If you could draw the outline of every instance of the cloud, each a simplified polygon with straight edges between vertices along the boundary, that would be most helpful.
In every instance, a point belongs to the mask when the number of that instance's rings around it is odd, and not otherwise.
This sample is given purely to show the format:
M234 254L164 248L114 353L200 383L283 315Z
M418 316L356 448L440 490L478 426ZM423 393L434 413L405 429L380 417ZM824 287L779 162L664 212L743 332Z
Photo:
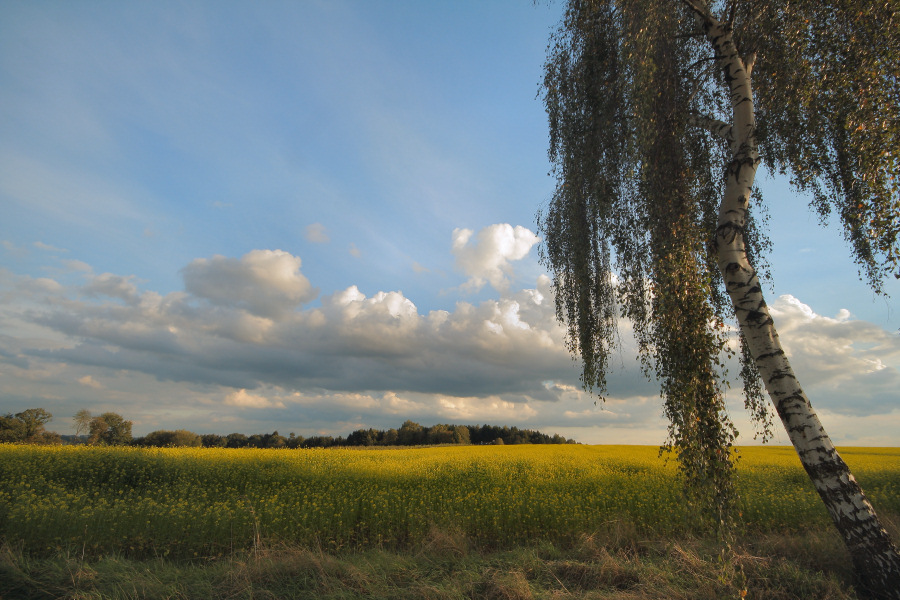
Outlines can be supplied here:
M86 375L78 379L78 383L84 386L89 387L93 389L103 389L104 386L93 378L91 375Z
M39 278L32 278L24 278L17 282L17 286L21 291L30 292L37 294L56 294L64 291L65 287L52 278L41 277Z
M92 296L105 296L113 298L118 298L128 303L133 303L138 301L138 289L134 282L134 277L125 277L119 276L109 273L105 273L100 275L91 277L88 283L83 288L84 292Z
M593 441L626 439L614 431L629 430L633 436L664 432L644 443L661 443L665 431L655 382L646 382L636 365L633 346L624 338L620 366L609 374L610 398L598 404L578 384L578 366L565 347L564 332L556 321L550 278L542 274L532 286L476 303L459 301L449 310L422 311L400 290L365 293L355 285L321 297L318 304L302 304L313 292L300 271L300 258L278 251L254 251L239 259L220 257L192 261L184 271L186 291L164 294L141 289L136 277L88 272L84 285L67 285L49 278L37 279L0 271L3 305L0 315L0 379L11 402L44 403L51 412L74 402L93 410L117 410L150 428L189 427L203 432L216 425L252 431L296 429L345 434L350 423L387 429L409 418L425 424L440 422L491 422L537 428L576 437L576 430L590 431ZM896 410L900 348L896 335L844 312L825 318L792 296L774 302L772 311L799 376L818 410L841 424L852 416L857 440L860 422ZM165 398L149 408L146 397Z
M306 240L312 243L328 243L330 240L325 226L320 223L313 223L306 227L304 236Z
M822 411L820 417L827 431L834 432L839 435L844 445L863 446L896 446L900 427L900 408L886 413L881 412L870 415L850 415L843 413L833 413L829 411Z
M42 242L41 241L37 241L33 243L34 247L38 248L38 249L50 252L66 253L68 250L63 248L59 248Z
M468 291L477 291L483 287L485 283L490 283L495 290L503 292L509 288L513 270L511 262L520 260L526 257L534 245L539 241L539 237L523 226L512 227L508 224L494 224L483 229L473 238L473 230L457 228L452 232L452 252L456 259L457 267L469 278L461 287Z
M846 415L868 415L880 413L898 406L896 390L900 388L900 336L869 322L852 318L848 310L841 310L834 318L816 314L812 308L793 296L783 294L770 307L781 341L799 379L814 407Z
M401 291L380 291L369 296L353 286L321 298L320 305L303 309L300 303L312 297L310 283L299 273L300 259L282 251L254 251L239 259L217 257L192 261L183 271L187 291L163 295L138 289L133 277L108 274L89 276L87 285L69 288L47 278L48 285L23 277L16 287L31 308L18 317L53 333L63 343L27 348L17 354L45 361L63 361L68 364L145 373L163 381L176 381L251 390L268 385L296 391L327 390L332 393L399 393L440 394L446 397L490 397L557 401L558 395L548 393L544 381L569 381L576 375L555 319L548 278L540 277L535 287L476 304L459 301L452 311L435 310L423 314Z
M92 267L83 261L71 259L62 261L62 263L69 271L88 273L92 272Z
M3 240L0 244L4 249L8 253L17 258L21 258L27 256L28 252L27 248L17 246L16 244L8 240Z
M494 422L520 422L531 418L539 413L536 409L527 404L509 402L497 397L480 398L476 397L439 397L438 402L438 411L439 415L449 421L456 422L472 423L489 421Z
M186 290L195 296L204 299L217 306L239 308L261 317L278 317L313 299L317 294L306 277L300 273L301 259L281 250L253 250L239 259L229 258L218 255L208 259L196 259L182 270Z
M249 393L244 389L240 389L227 394L224 401L224 405L242 408L268 408L272 407L283 408L285 403L278 401L272 401L264 396Z

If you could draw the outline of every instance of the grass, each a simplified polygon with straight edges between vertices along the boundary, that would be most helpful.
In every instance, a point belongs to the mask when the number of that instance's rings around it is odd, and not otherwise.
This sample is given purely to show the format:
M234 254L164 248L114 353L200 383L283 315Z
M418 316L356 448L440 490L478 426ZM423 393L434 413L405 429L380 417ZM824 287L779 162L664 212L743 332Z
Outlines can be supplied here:
M602 533L584 536L571 545L545 543L502 550L485 550L461 534L434 530L418 545L405 551L378 549L337 553L280 544L213 560L130 559L112 554L92 561L69 555L33 559L6 546L0 555L0 595L4 600L73 599L119 600L146 599L293 599L342 600L354 598L404 600L531 600L535 599L698 600L741 598L767 600L845 600L858 599L850 586L852 576L846 568L833 569L843 551L836 537L808 533L744 541L728 564L720 561L717 544L695 538L643 540L629 527L613 527ZM816 547L817 552L796 558L790 555L791 548Z

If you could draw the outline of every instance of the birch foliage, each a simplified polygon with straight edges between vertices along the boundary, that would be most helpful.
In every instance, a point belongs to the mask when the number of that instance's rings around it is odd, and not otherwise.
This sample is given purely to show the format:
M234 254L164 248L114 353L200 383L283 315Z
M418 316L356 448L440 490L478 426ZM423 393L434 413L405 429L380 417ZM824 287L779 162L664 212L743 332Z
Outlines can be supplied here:
M743 162L788 175L795 188L808 194L820 219L838 221L863 278L878 292L885 277L900 277L900 81L900 2L860 0L739 1L706 3L693 0L570 0L549 47L542 92L550 128L550 157L558 186L538 220L544 237L543 260L554 276L558 318L567 328L569 347L582 358L582 384L602 397L607 393L606 371L618 344L618 318L632 323L644 372L659 381L669 428L668 446L676 451L691 494L712 503L716 520L727 520L731 495L731 446L737 434L725 411L726 359L739 355L746 405L765 439L773 422L754 361L742 336L734 343L735 312L717 265L717 232L721 234L720 209L728 175L743 143ZM733 230L742 237L747 260L765 275L766 213L756 189ZM734 77L705 31L702 15L718 15L753 81L753 96L735 99ZM755 107L746 134L732 130L734 110L745 100Z

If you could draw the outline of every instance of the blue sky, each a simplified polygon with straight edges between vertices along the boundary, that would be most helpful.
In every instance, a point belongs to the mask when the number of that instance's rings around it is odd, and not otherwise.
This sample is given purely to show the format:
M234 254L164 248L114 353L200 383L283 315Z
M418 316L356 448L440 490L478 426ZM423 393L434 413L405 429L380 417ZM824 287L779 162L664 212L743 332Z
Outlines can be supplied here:
M115 411L134 421L135 433L183 427L200 432L348 433L358 427L396 428L402 421L506 424L557 432L584 442L659 444L666 435L655 384L643 381L627 343L603 405L578 390L578 371L564 347L545 273L537 260L535 214L551 197L546 120L537 92L547 40L562 7L517 1L435 3L404 1L122 3L1 1L0 44L0 412L43 406L56 416L50 427L67 434L76 410ZM892 445L900 438L900 318L895 301L878 298L861 282L838 231L822 228L783 181L761 177L771 215L773 280L769 295L784 343L824 423L838 443ZM732 414L750 442L753 434L736 404Z

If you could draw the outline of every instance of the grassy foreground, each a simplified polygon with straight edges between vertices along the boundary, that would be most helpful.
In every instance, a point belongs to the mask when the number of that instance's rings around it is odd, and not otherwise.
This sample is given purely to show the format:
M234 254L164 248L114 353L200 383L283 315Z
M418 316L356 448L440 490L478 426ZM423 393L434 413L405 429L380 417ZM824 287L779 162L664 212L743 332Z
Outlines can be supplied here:
M165 599L174 600L301 599L332 600L357 598L395 600L532 600L536 599L707 600L738 598L765 600L859 600L851 586L852 577L840 539L828 532L761 536L741 543L733 560L723 565L715 544L693 538L645 540L630 528L612 527L564 546L545 542L502 550L482 550L462 535L433 530L421 543L402 551L375 549L336 553L282 545L239 552L224 558L198 560L130 559L114 554L88 560L69 554L32 559L7 547L0 549L0 598L6 600L81 599Z
M308 451L96 448L0 446L0 599L35 598L713 598L735 597L762 598L854 598L847 558L812 487L790 448L744 448L739 469L744 524L732 564L720 561L716 544L691 529L672 466L657 457L656 448L589 446L452 447L419 449ZM892 525L900 510L900 449L841 449L881 515Z

